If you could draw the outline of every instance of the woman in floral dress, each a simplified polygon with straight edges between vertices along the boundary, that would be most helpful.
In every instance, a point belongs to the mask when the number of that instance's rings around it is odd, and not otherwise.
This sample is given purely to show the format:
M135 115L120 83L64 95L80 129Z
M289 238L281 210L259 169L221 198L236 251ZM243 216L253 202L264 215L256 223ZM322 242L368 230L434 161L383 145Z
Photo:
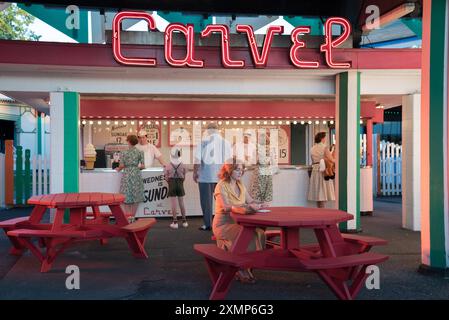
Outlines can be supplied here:
M123 170L120 189L121 194L125 195L124 207L125 213L133 218L135 216L139 203L144 201L144 186L140 171L144 168L144 156L142 151L140 151L135 147L138 142L136 135L130 135L126 138L129 145L129 150L122 152L120 162L120 166L115 170L119 172Z
M252 177L250 181L250 194L254 200L260 203L263 203L263 206L268 206L273 200L273 175L275 160L274 158L275 156L272 151L269 144L269 136L265 134L261 134L261 139L265 140L264 143L259 143L257 150L257 163L254 169Z

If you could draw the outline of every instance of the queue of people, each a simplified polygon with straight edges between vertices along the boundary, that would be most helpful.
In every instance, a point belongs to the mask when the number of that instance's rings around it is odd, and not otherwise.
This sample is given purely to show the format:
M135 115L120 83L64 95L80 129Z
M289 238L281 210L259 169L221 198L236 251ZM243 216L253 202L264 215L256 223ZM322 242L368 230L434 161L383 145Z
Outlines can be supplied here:
M234 156L230 143L221 137L216 124L210 123L207 128L207 134L196 151L193 173L193 179L198 185L204 224L199 229L203 231L213 231L218 246L224 250L230 250L242 227L233 221L230 211L245 214L255 212L261 208L268 207L273 199L273 175L276 162L275 155L269 146L269 135L260 136L265 143L256 147L257 152L250 143L251 134L245 134L244 143L245 157L241 160ZM188 227L184 203L186 167L181 160L181 149L175 147L171 151L169 164L165 162L160 151L153 145L148 143L145 131L140 131L138 136L130 135L126 138L130 149L123 152L120 165L115 170L123 172L120 191L125 197L125 211L134 217L139 203L143 201L143 182L140 170L151 166L156 158L164 167L164 175L169 187L168 195L170 199L173 218L169 228L178 229L178 221L177 204L181 214L183 228ZM315 143L311 150L312 166L308 190L308 200L316 202L318 208L323 208L326 202L335 200L334 182L335 172L335 158L332 150L325 145L326 133L321 132L315 135ZM250 246L255 250L263 250L265 246L265 235L263 230L256 229ZM247 283L255 283L255 278L251 270L241 270L235 275L238 280ZM246 188L241 179L247 166L254 168L249 190Z
M207 134L202 140L194 156L193 179L198 185L204 224L199 229L203 231L212 231L217 241L217 246L225 250L230 250L242 227L234 222L230 215L231 211L244 214L254 212L264 207L269 207L273 199L273 176L276 166L275 154L270 146L268 133L258 137L262 144L252 145L251 134L245 134L243 144L244 156L242 160L235 156L236 152L229 142L222 138L215 123L210 123L207 128ZM143 201L143 182L140 170L151 166L156 158L164 167L164 174L169 187L168 195L170 199L173 218L169 228L178 229L178 204L181 215L183 228L188 227L184 202L184 182L187 170L181 159L181 149L175 147L171 151L169 164L165 162L160 151L153 145L148 143L145 131L139 131L138 136L130 135L126 138L130 149L122 153L120 165L115 170L123 172L120 191L125 195L124 210L134 218L139 203ZM308 192L308 200L316 202L318 208L323 208L326 202L335 200L334 182L335 172L335 161L333 150L326 146L326 133L321 132L315 135L315 143L311 150L312 167ZM263 229L256 229L251 246L253 250L263 250L265 246L265 235ZM255 277L251 270L240 270L236 275L237 280L247 283L254 283ZM245 167L253 167L249 190L241 180L245 171Z

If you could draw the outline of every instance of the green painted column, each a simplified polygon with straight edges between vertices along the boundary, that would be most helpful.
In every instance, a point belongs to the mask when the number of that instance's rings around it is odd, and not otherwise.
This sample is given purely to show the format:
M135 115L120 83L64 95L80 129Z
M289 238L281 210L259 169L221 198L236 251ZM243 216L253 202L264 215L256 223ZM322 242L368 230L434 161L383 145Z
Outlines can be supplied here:
M357 232L361 231L360 216L360 72L354 71L350 71L341 73L337 75L336 84L336 134L337 156L337 174L336 178L337 208L353 215L355 218L340 225L340 229L345 232Z
M50 180L50 193L64 193L79 192L79 179L80 169L79 164L80 160L79 155L79 94L74 92L55 92L50 94L51 104L51 150L50 155L51 159Z
M38 155L41 155L42 153L42 119L41 112L37 112L37 150Z
M449 163L448 159L449 139L448 127L449 123L449 94L449 74L448 70L449 60L449 0L429 0L424 2L423 15L423 38L421 124L421 241L422 265L420 270L430 270L449 274L449 218L448 197Z
M64 193L73 192L79 192L79 176L80 168L79 145L79 94L72 92L65 92L64 95Z

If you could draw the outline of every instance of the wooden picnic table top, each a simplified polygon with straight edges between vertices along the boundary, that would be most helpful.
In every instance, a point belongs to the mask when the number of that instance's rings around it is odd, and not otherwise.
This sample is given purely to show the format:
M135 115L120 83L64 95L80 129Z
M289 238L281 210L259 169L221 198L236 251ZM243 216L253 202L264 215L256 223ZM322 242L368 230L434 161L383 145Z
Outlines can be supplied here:
M28 201L28 204L45 206L49 208L63 208L86 207L91 206L114 205L118 205L124 202L125 198L124 195L112 193L87 192L85 193L69 193L51 194L36 196L31 197Z
M308 227L335 224L353 219L352 215L346 212L340 210L319 208L297 207L271 207L269 212L249 214L244 215L236 213L231 213L234 220L241 225L248 225L274 227Z

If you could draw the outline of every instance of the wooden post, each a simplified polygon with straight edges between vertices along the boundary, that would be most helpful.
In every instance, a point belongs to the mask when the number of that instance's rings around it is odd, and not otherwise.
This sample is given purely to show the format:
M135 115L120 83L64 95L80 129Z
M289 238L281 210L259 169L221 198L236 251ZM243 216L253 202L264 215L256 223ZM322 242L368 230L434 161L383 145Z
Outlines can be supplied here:
M25 161L24 180L24 185L25 205L30 197L31 179L30 157L30 151L31 150L27 149L25 151Z
M23 164L22 147L17 145L16 150L16 162L15 183L15 188L16 204L21 205L23 204Z
M379 197L381 194L381 172L380 167L381 163L381 159L380 140L380 134L378 134L377 137L377 160L377 196Z
M372 166L373 164L373 157L372 153L373 147L373 121L372 119L368 119L367 121L366 148L366 165L368 166Z
M13 140L5 140L5 205L14 205L14 169L13 146Z

